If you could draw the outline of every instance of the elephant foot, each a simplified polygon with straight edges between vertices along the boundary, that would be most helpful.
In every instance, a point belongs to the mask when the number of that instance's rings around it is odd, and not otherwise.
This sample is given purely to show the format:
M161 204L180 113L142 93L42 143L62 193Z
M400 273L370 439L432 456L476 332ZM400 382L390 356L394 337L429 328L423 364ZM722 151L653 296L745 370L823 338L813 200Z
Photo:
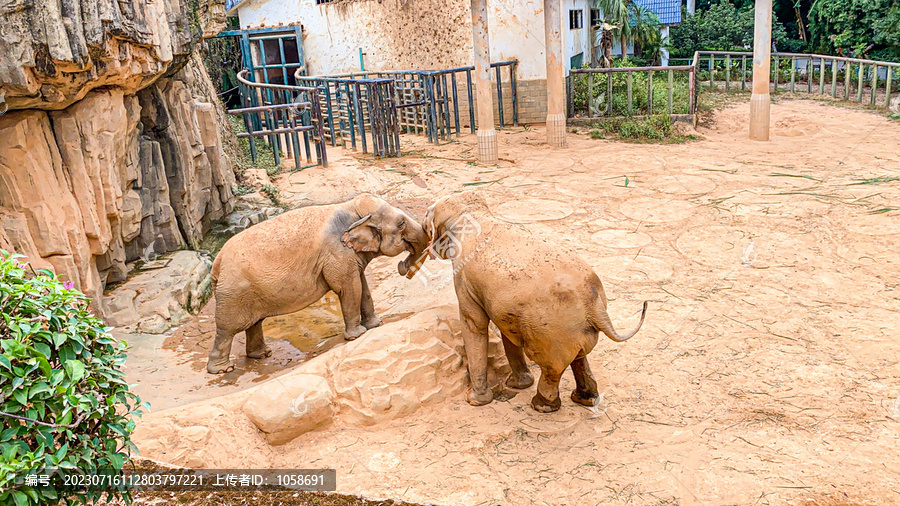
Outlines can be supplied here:
M525 389L531 387L534 383L534 376L527 370L520 374L512 373L506 380L506 386L513 389Z
M362 324L366 329L372 329L381 326L383 322L381 318L375 315L370 318L368 318L363 321Z
M355 327L346 329L344 335L345 340L350 341L354 340L361 336L362 334L366 332L367 328L363 326L359 325Z
M476 390L470 388L467 393L466 399L469 404L473 406L480 406L488 404L493 401L493 393L490 389L485 392L480 394L475 391Z
M550 401L545 398L538 392L532 399L532 407L537 411L543 413L550 413L559 410L561 405L561 401L558 395L555 401Z
M272 355L272 351L269 346L265 346L261 349L255 350L247 350L247 357L254 359L261 359L269 357Z
M222 362L214 362L210 361L207 365L207 372L213 374L220 374L227 373L233 371L235 367L234 363L229 360Z
M572 401L585 406L590 407L595 407L596 400L599 396L598 393L585 390L576 389L572 392L571 397Z

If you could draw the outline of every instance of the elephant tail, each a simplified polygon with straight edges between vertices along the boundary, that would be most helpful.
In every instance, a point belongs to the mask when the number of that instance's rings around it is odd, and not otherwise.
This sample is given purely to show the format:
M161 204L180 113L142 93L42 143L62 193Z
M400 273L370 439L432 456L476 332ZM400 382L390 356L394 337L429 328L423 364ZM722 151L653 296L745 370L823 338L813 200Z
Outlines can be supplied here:
M215 293L216 286L220 270L221 259L221 255L216 255L211 268L210 275L211 281L212 293Z
M625 335L619 335L616 331L605 309L598 307L597 313L591 322L595 329L602 332L613 341L618 342L622 342L627 340L634 336L640 329L644 321L648 306L648 302L644 301L640 320L636 328L631 332Z

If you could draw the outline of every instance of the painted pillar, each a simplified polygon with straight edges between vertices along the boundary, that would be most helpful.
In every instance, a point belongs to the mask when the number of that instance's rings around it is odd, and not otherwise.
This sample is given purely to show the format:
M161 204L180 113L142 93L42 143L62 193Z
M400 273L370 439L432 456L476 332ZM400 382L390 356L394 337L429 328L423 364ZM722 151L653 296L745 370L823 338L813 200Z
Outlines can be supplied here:
M770 107L770 67L771 45L772 11L772 0L756 0L755 7L754 43L753 68L753 80L749 132L750 140L765 141L769 140Z
M493 104L489 46L487 7L487 0L471 0L472 21L474 50L474 83L476 95L477 123L477 158L479 162L492 163L498 161L498 151L497 132L494 126Z
M548 142L551 146L560 147L566 144L565 86L565 80L563 62L563 49L561 35L561 15L560 0L544 0L544 7L545 43L548 103L548 112L546 123Z
M687 0L687 13L692 16L695 12L696 8L696 0Z

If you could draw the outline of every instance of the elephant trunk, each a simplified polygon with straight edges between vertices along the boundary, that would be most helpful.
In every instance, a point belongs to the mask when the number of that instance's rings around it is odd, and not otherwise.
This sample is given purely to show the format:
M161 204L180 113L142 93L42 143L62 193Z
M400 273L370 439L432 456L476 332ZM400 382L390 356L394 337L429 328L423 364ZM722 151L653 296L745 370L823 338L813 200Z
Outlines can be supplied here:
M409 254L405 259L398 263L398 270L399 274L409 279L413 278L424 262L426 257L425 251L428 246L428 238L421 226L414 221L410 220L410 240L407 241Z
M644 321L649 302L645 301L643 304L643 308L640 320L636 328L631 332L625 335L620 335L616 332L610 319L606 311L604 310L598 311L598 315L592 323L596 329L602 332L613 341L618 342L623 342L634 336L640 329Z

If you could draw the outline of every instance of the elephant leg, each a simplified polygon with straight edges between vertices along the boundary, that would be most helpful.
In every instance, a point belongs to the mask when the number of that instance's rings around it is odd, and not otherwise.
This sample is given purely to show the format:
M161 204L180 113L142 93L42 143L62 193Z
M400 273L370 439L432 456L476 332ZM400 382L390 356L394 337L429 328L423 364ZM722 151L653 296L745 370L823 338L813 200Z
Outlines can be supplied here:
M207 371L212 374L218 374L230 372L235 369L234 363L230 361L230 355L234 333L228 330L217 328L215 340L212 349L210 350L208 358Z
M523 348L514 344L506 335L501 332L501 335L504 348L511 370L511 374L506 381L507 386L514 389L523 389L528 388L534 384L534 377L528 369L526 360Z
M462 333L463 341L467 358L469 376L472 387L467 393L466 399L472 406L478 406L490 403L493 399L493 394L487 383L488 333L489 318L482 308L470 300L461 299L459 304L460 308L460 318L463 324Z
M362 325L367 329L375 328L382 325L382 320L375 314L374 303L371 293L366 280L365 273L364 271L360 273L362 291L361 302L361 311Z
M255 359L260 359L268 357L272 354L271 348L266 345L263 332L262 324L262 320L261 320L245 330L246 340L246 353L247 357Z
M541 365L541 376L538 382L537 391L536 395L532 399L532 406L537 412L548 413L556 411L561 407L561 401L559 395L559 383L562 373L566 367L565 365L555 364L550 365Z
M339 298L343 317L345 325L345 331L344 336L346 340L354 340L363 334L367 329L361 323L362 284L359 270L353 266L354 272L347 272L339 282L328 282L331 287L337 294Z
M571 367L576 383L576 388L571 395L571 399L575 402L590 407L594 406L599 394L596 382L591 372L586 355L577 358L571 363Z

